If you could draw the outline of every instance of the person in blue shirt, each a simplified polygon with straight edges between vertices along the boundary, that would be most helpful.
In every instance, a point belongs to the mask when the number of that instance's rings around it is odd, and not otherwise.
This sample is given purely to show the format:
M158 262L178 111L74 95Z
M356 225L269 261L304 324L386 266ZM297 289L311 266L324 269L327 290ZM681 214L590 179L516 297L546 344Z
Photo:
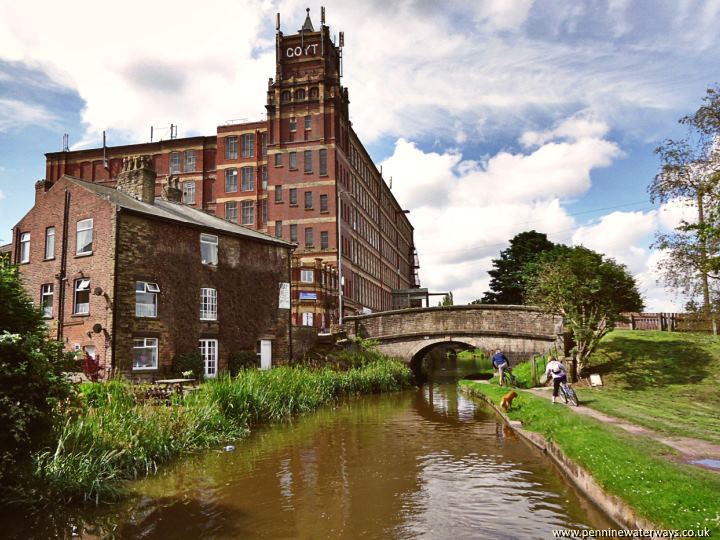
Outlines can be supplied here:
M510 367L509 361L502 351L498 349L492 358L492 363L495 368L499 370L499 386L503 386L503 380L504 370Z

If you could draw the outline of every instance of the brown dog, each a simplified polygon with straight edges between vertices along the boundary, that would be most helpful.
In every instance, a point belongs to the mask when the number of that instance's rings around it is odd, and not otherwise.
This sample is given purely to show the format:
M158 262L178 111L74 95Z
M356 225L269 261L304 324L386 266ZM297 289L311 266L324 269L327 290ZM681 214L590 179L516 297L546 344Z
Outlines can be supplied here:
M510 391L501 399L500 406L507 412L510 407L511 407L513 400L517 397L517 393L514 391Z

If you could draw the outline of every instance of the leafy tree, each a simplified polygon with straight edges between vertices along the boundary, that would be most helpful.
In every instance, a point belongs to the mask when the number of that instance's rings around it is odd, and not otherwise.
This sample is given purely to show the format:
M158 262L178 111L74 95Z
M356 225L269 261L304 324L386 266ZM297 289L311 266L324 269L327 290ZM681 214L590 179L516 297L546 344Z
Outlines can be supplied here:
M526 295L529 302L538 306L546 312L563 318L565 328L571 332L576 345L573 361L573 376L577 375L602 338L613 328L617 322L623 320L622 312L641 311L643 304L634 279L624 266L582 246L575 247L557 246L551 251L543 253L535 264L530 265L526 274Z
M472 301L471 300L470 305L474 305L483 304L483 303L482 299L476 299Z
M651 202L679 201L694 209L694 220L681 222L674 232L667 234L657 234L654 247L667 251L667 258L658 265L667 285L682 292L691 298L702 296L701 311L710 314L717 295L713 290L712 278L716 278L720 267L720 185L720 96L717 88L709 88L703 100L704 104L692 115L683 118L679 121L689 127L688 136L679 140L666 140L656 150L661 162L660 170L649 187ZM713 319L713 327L717 334L716 324Z
M4 260L0 260L0 480L10 483L13 475L19 474L31 451L40 447L51 436L55 418L53 412L58 404L70 395L70 383L61 373L73 363L72 354L64 352L62 343L47 340L47 329L39 311L33 305L19 278L17 269Z
M546 235L533 230L518 234L510 240L510 246L500 253L500 258L492 261L493 269L488 272L491 277L490 290L483 295L482 303L495 304L520 305L524 303L525 286L524 281L524 269L527 264L536 261L541 253L551 250L556 245L547 239Z
M438 306L450 306L454 305L453 295L452 291L450 291L443 297L442 301L438 303Z

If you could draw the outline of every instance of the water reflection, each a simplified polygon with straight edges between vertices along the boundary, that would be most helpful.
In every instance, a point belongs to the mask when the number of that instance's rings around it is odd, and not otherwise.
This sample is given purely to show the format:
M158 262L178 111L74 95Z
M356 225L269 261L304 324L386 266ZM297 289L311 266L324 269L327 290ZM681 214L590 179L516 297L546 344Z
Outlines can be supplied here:
M513 436L489 409L458 392L454 381L469 367L450 359L433 369L430 381L420 389L392 395L361 397L285 424L258 430L248 440L238 443L236 453L210 451L190 457L158 475L134 484L139 498L112 509L89 512L81 517L97 529L84 535L89 538L107 535L127 538L547 538L553 528L609 527L609 522L567 485L546 458Z

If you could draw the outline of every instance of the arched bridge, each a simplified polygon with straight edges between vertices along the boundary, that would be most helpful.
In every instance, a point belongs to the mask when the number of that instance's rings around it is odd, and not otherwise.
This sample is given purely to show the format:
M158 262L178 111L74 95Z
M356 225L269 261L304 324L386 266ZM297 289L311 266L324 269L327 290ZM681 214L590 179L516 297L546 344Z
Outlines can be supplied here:
M349 337L362 337L379 342L379 351L386 355L399 358L409 363L422 358L432 347L455 344L457 348L477 348L490 353L499 348L515 360L527 359L534 354L543 354L555 347L563 354L562 327L560 319L543 313L537 308L522 306L483 305L465 305L406 309L346 317L342 325Z

